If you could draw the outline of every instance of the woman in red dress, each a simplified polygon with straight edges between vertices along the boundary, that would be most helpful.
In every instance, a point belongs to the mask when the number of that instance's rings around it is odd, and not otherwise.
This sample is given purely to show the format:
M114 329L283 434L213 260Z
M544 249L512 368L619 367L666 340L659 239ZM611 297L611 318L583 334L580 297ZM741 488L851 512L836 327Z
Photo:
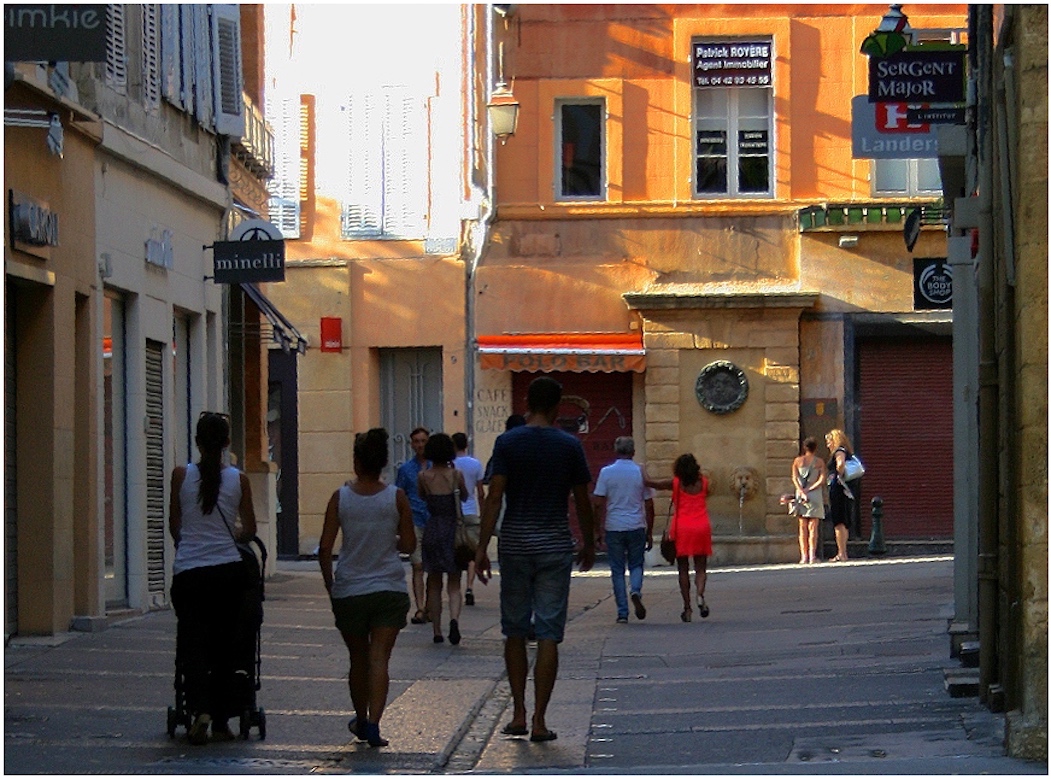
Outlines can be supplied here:
M689 563L693 558L699 614L703 618L709 617L709 609L705 602L706 571L707 559L712 553L712 533L706 502L709 489L708 479L701 474L700 467L693 454L687 453L678 457L674 465L674 479L646 480L647 486L656 489L671 489L673 493L672 502L674 509L668 534L675 541L679 584L684 606L681 618L684 622L692 621Z

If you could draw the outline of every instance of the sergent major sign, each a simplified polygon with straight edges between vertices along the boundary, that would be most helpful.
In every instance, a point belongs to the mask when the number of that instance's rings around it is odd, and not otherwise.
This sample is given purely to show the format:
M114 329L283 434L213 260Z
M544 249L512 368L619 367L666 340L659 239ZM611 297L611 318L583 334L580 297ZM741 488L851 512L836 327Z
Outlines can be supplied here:
M966 98L966 48L925 50L919 49L902 51L885 57L871 56L869 62L869 83L868 98L870 102L949 103L963 103Z

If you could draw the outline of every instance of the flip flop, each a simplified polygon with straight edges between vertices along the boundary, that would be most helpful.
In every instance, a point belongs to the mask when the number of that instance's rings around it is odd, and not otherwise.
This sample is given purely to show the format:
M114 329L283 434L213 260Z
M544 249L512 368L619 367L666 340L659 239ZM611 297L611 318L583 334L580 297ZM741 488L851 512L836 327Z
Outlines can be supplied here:
M415 614L409 621L413 624L423 624L427 621L424 615L423 617L423 612L418 610Z
M530 742L545 742L557 739L557 733L553 731L548 731L548 732L541 734L534 733L530 735Z
M527 726L517 726L509 723L502 728L501 732L503 735L514 736L523 736L528 735L529 731Z

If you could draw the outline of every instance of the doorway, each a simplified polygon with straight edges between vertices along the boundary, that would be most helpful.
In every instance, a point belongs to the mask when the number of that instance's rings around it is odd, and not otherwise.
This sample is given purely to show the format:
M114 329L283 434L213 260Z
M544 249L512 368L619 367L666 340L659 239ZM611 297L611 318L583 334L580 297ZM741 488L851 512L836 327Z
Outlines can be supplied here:
M299 504L298 481L299 464L298 455L297 352L285 352L279 349L270 349L268 364L268 407L267 411L268 453L269 459L277 465L276 484L277 505L276 509L278 557L296 558L299 554L298 508Z
M422 426L433 432L442 431L443 424L442 371L442 353L440 348L398 348L380 350L381 384L381 422L389 433L392 447L390 462L384 476L391 482L398 466L413 456L409 441L410 433L414 428Z

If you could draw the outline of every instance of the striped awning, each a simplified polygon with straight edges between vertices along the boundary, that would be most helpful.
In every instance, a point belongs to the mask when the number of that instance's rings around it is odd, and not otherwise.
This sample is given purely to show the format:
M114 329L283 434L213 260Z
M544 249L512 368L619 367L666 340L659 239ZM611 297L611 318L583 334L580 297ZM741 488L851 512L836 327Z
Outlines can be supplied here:
M477 340L481 368L494 370L554 372L558 371L581 372L643 372L645 368L645 353L641 333L545 333L505 335L479 336Z

